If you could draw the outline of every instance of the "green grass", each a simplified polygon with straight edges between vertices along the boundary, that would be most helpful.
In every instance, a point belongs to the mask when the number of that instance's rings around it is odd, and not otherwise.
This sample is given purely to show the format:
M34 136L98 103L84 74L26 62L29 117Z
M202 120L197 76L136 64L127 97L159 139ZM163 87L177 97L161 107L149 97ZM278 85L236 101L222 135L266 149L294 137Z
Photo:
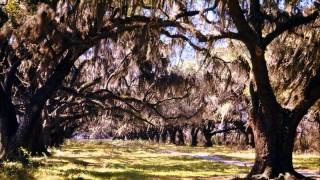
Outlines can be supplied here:
M39 157L31 158L30 166L24 167L19 163L4 163L0 170L0 179L96 179L166 179L187 178L191 179L198 178L208 178L217 177L217 179L228 178L238 176L243 176L251 169L248 167L241 167L200 159L194 158L190 156L179 156L166 153L169 150L184 153L194 154L199 153L206 153L210 155L220 155L234 159L248 161L253 161L254 155L253 150L238 151L228 147L220 146L215 146L211 148L166 145L162 145L139 141L130 142L120 141L68 141L59 149L51 149L53 155L50 157ZM320 157L313 154L296 155L294 161L297 168L308 169L316 171L319 169Z

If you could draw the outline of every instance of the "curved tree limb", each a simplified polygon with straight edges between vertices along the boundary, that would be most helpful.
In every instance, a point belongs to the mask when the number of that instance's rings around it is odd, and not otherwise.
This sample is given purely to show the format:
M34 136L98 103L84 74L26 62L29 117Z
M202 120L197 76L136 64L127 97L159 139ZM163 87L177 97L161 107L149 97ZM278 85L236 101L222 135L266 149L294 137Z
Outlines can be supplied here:
M320 12L316 11L311 14L307 16L296 15L291 17L290 18L290 19L283 23L278 24L273 32L270 33L263 38L263 46L264 48L268 46L273 40L286 31L292 29L301 25L307 24L313 21L319 17L319 13Z

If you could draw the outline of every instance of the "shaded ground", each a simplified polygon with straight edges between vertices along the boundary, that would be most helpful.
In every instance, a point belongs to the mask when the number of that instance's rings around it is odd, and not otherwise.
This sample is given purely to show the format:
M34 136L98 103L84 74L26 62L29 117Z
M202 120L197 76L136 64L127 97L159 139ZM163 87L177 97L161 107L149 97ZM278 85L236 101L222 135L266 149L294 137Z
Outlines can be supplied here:
M206 153L205 154L201 153L195 153L197 154L191 153L181 153L176 151L172 151L168 150L170 151L164 151L164 153L166 153L171 154L177 156L191 156L191 157L203 159L216 162L223 163L227 165L233 165L243 167L252 167L254 163L252 162L254 161L237 160L231 157L220 155L210 155ZM319 174L320 168L320 163L319 165L319 171L306 169L296 169L297 171L307 177L318 179L320 179L320 172Z
M6 163L0 169L0 179L99 179L196 179L230 179L235 176L242 177L249 171L250 167L244 166L239 166L223 162L208 160L203 155L227 158L230 160L244 162L252 162L254 155L252 150L243 151L239 152L227 147L219 146L212 148L178 146L168 145L151 144L146 142L102 141L68 141L59 149L52 149L53 157L32 158L29 167L24 167L18 163ZM300 169L306 169L310 171L319 173L320 157L312 154L307 154L303 155L295 155L296 166ZM170 151L182 154L181 155L169 153ZM183 154L191 154L187 156Z

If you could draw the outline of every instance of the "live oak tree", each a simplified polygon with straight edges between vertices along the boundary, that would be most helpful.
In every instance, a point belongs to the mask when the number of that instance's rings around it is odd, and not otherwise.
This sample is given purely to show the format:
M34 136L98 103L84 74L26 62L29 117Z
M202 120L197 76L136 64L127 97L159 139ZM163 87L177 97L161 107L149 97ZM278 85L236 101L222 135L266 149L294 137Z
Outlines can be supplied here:
M46 113L45 109L49 100L58 90L76 62L82 55L86 55L90 49L97 45L103 40L117 41L118 36L127 36L126 33L138 30L155 27L162 25L167 26L171 24L167 22L154 23L146 26L147 22L143 22L138 18L129 17L126 3L119 2L99 1L89 2L81 1L57 1L29 2L20 1L16 7L10 7L5 10L1 9L1 55L3 75L1 77L1 159L8 157L12 153L16 152L18 147L22 146L34 154L40 154L47 151L43 138L43 127ZM19 128L17 122L15 108L20 103L19 116ZM133 50L138 51L140 47Z
M13 0L6 5L5 11L1 9L1 58L3 63L1 79L3 82L1 86L1 153L1 159L15 153L20 145L35 154L46 152L46 145L44 141L43 126L50 118L56 112L54 108L56 102L52 99L59 89L66 91L75 90L71 87L63 88L63 82L74 67L75 62L80 61L80 57L94 54L89 52L90 49L100 49L107 50L100 47L112 46L112 42L125 43L126 48L132 50L131 56L124 61L138 61L139 68L146 73L146 79L153 80L149 62L143 62L147 55L150 62L158 54L147 52L149 44L143 41L158 43L151 39L147 39L144 33L153 34L152 29L161 26L173 26L171 21L162 21L150 24L150 18L133 17L133 13L138 4L144 8L145 4L116 1L95 1L91 2L79 1L22 1L18 3ZM129 98L122 98L106 90L99 93L99 98L104 96L110 99L115 99L121 101L144 104L144 102ZM124 109L120 106L109 109L114 112ZM18 126L15 109L19 109L19 126ZM61 114L55 117L56 124L60 124ZM119 66L120 75L126 67ZM139 117L131 111L126 111L132 116ZM113 55L103 58L112 61ZM76 94L80 95L82 89L77 89ZM58 94L59 98L64 99L62 94ZM96 92L90 95L95 96ZM139 12L143 12L140 7ZM134 38L136 33L138 38ZM19 104L19 108L14 107ZM127 8L129 4L131 9ZM135 30L133 34L129 33Z
M239 2L235 1L228 1L227 4L233 22L240 36L240 40L244 43L250 53L251 73L252 73L250 89L253 107L251 121L255 138L256 158L255 163L249 176L260 174L264 177L274 177L281 173L287 173L291 176L301 178L299 174L294 171L292 161L292 154L296 129L302 118L320 97L319 89L320 87L319 80L320 74L319 67L311 76L304 90L303 97L300 102L291 110L283 108L276 97L270 82L266 60L265 51L269 44L276 38L286 31L314 21L317 19L319 13L316 9L306 16L303 16L300 9L295 9L298 4L294 4L292 11L288 13L284 12L287 16L285 20L281 20L282 14L278 15L279 19L269 20L270 16L276 18L265 11L260 10L269 4L257 1L251 1L249 7L250 11L246 14L241 8ZM314 51L315 55L310 61L316 61L319 56L318 52L319 48L315 47ZM270 30L265 32L265 27L268 27L267 22L275 26Z
M250 93L252 110L249 121L254 134L256 153L255 163L248 178L273 178L282 173L292 177L301 178L302 176L293 170L292 157L293 146L297 127L304 116L320 97L319 34L319 3L306 1L265 1L253 0L179 1L119 1L98 0L92 1L21 1L23 8L16 12L12 7L0 11L1 39L1 72L0 104L0 151L1 159L7 156L9 150L14 151L21 145L36 154L45 151L45 146L41 135L46 113L46 108L50 100L62 85L75 63L85 56L91 56L102 50L114 50L117 43L122 44L125 50L119 56L123 61L113 68L119 68L115 75L109 74L110 80L127 73L129 63L134 62L145 76L145 81L153 81L155 71L159 74L166 68L157 68L161 61L174 53L174 48L189 47L194 48L194 53L205 62L228 64L219 54L215 54L213 50L220 46L230 47L236 41L241 43L246 57L242 54L238 59L247 59L248 63L239 64L246 74L250 74L248 88ZM113 112L131 104L144 104L143 99L120 96L112 91L105 91L100 95L121 101L121 106L116 106ZM207 77L220 77L222 87L228 87L230 80L231 71L212 68ZM297 94L284 91L287 85L291 91L297 86L301 93ZM285 69L288 64L295 64L295 71L289 72ZM279 51L286 46L292 49L298 45L295 52ZM70 93L77 86L62 88ZM286 78L282 82L278 74L285 74ZM137 118L141 117L131 111L126 112ZM302 59L309 63L307 66L301 66ZM18 126L16 114L21 117ZM294 41L298 36L303 37L298 41ZM114 56L109 56L105 59L112 60ZM162 47L168 47L161 54ZM98 105L104 106L98 102L90 103ZM21 104L22 108L14 108ZM157 114L157 108L152 111ZM122 79L119 83L126 83ZM162 54L165 58L159 58Z
M252 1L240 1L231 0L227 1L217 1L205 4L210 7L203 10L187 9L193 5L192 2L181 2L177 4L179 10L175 18L182 19L183 28L190 30L193 37L201 42L208 42L211 46L213 41L219 39L234 39L242 42L247 50L249 55L250 71L250 91L252 102L252 111L250 121L254 134L256 153L256 159L253 167L248 177L261 178L269 178L276 177L281 173L292 177L301 178L302 176L294 170L292 162L292 153L297 126L307 112L318 100L320 96L319 90L320 86L319 80L320 76L319 65L317 61L319 58L319 35L313 36L304 35L311 44L309 56L303 56L316 65L308 69L309 74L302 77L308 79L305 85L302 85L303 92L296 105L290 109L283 106L277 98L275 91L271 84L269 70L267 66L267 61L270 57L266 56L266 52L273 41L290 31L294 31L307 26L304 30L313 34L316 30L319 19L319 3L314 2L314 5L308 5L303 1L285 2L287 1L275 2L251 0ZM197 24L196 20L189 20L196 15L203 16L203 23L213 24L212 34L205 32L196 29ZM167 31L167 36L185 40L196 49L202 51L202 46L198 45L190 38L182 33L171 34ZM279 61L277 66L285 66L284 61ZM213 13L211 19L206 15L207 11Z
M200 10L195 9L196 3L187 1L178 1L174 4L177 10L170 14L164 13L164 17L175 20L177 32L173 33L169 32L167 28L162 28L161 32L168 37L184 41L197 50L203 52L206 59L210 53L210 47L214 44L216 40L225 39L233 39L242 42L249 55L249 62L250 66L247 70L250 74L250 93L252 101L252 109L250 123L254 134L256 153L256 160L249 177L262 178L269 178L276 177L281 174L298 178L303 177L294 171L292 161L292 152L296 133L296 129L303 117L308 111L318 100L320 96L319 90L320 86L319 80L320 76L319 65L317 61L319 58L319 35L316 31L319 21L319 3L315 2L311 5L304 1L280 2L259 1L255 0L249 1L238 1L231 0L227 1L208 1L204 3L208 8ZM294 60L298 52L299 58L306 59L313 65L308 67L302 67L303 77L308 80L299 86L302 92L294 105L287 108L280 100L277 93L278 89L274 87L270 80L272 76L269 72L267 63L272 57L265 55L268 50L272 51L272 42L282 37L289 32L296 32L302 29L308 33L303 34L305 40L307 38L310 45L306 50L308 55L302 56L299 49L295 54L287 54ZM199 20L208 25L207 32L199 30ZM285 61L279 60L277 64L280 67L285 67ZM288 81L293 80L289 75ZM207 46L202 44L207 41ZM303 43L303 41L293 43Z

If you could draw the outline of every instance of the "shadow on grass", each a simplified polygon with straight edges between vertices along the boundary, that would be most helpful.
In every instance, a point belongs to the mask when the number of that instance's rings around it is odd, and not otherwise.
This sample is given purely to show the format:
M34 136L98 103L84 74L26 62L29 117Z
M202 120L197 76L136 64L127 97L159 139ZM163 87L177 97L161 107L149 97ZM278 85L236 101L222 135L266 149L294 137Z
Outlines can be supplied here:
M23 180L36 180L36 179L33 175L33 170L30 170L30 168L27 168L20 165L16 163L11 163L10 165L2 166L0 166L0 179L7 180L5 179Z
M119 172L110 172L102 171L86 170L74 169L70 169L63 172L70 175L70 174L75 176L78 174L86 174L92 177L100 179L108 179L112 178L121 179L149 179L156 178L156 176L152 176L144 174L142 171L132 170L126 170ZM76 179L78 177L71 177L72 179Z
M51 163L61 163L67 167L68 164L76 165L76 167L73 166L63 169L58 170L62 175L74 178L81 175L104 179L114 177L118 179L150 179L154 178L158 179L178 178L192 178L207 177L219 175L228 176L240 173L241 174L247 173L248 169L234 166L226 165L222 163L209 162L205 160L198 159L186 156L163 156L159 157L145 156L139 160L139 158L130 160L126 157L119 157L121 156L114 157L117 162L107 163L108 167L102 167L102 162L108 159L113 159L108 156L94 156L90 157L79 156L75 157L52 157L51 160L47 166ZM90 163L85 160L97 162L98 163ZM87 166L92 166L88 170Z

